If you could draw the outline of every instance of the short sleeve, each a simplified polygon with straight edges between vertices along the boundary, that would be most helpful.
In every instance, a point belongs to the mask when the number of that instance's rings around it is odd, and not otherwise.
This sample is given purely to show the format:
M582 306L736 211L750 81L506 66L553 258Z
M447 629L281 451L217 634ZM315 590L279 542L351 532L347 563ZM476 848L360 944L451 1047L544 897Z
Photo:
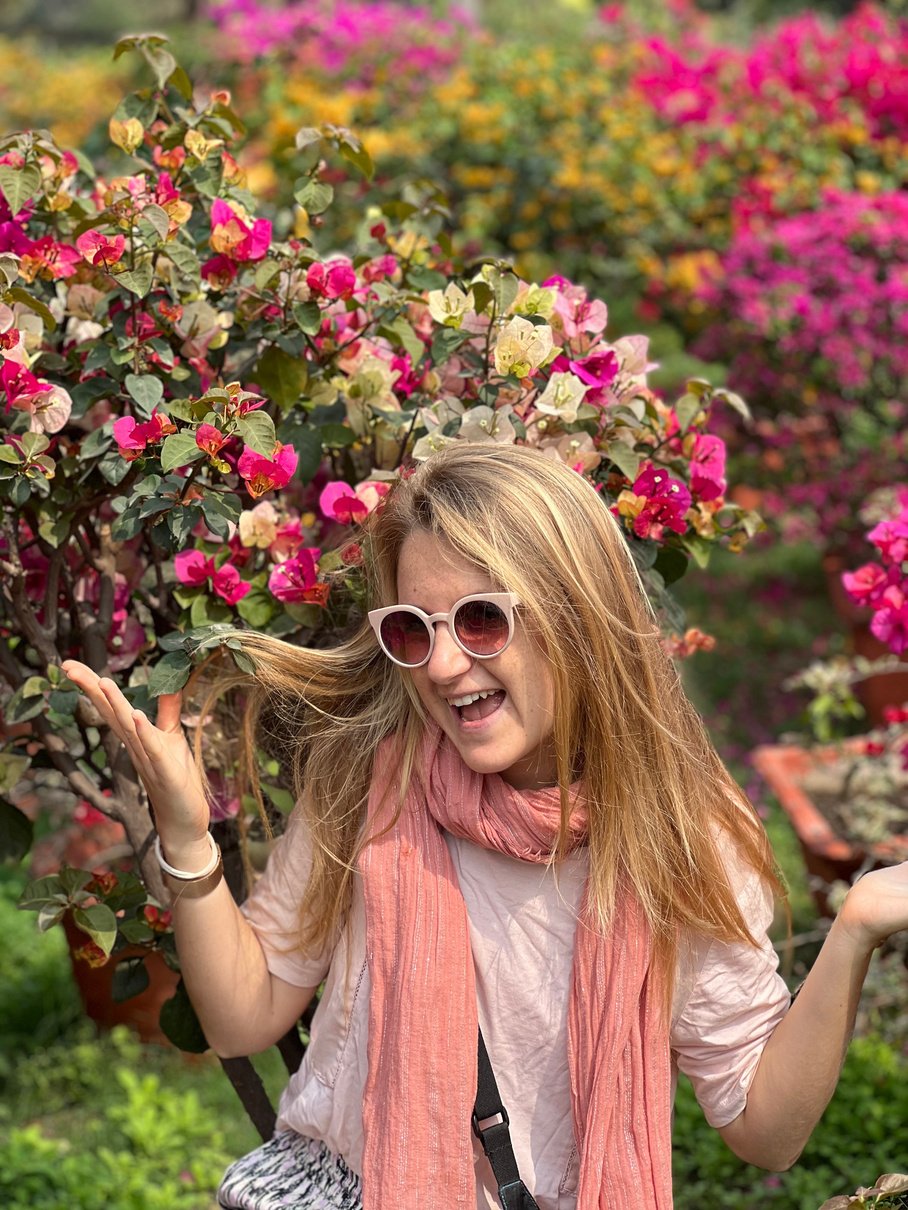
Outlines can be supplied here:
M758 945L702 940L690 941L679 966L679 984L690 991L680 1005L676 1002L671 1041L678 1068L688 1076L707 1120L714 1127L726 1126L744 1110L748 1090L766 1043L790 1005L790 993L778 970L778 958L766 933L773 919L773 897L761 878L750 867L729 863L729 875L737 891L738 904Z
M264 872L241 907L242 912L253 929L265 954L268 970L289 984L309 988L318 986L324 978L330 965L334 945L329 945L320 954L303 954L300 945L300 906L311 868L311 840L302 813L297 809L291 815L284 833L275 844Z

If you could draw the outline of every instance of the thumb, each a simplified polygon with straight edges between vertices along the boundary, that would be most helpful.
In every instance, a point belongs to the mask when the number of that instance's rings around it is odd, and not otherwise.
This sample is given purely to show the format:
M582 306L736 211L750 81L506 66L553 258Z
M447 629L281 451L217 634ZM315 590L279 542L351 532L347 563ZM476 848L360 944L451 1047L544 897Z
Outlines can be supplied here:
M161 731L179 733L181 729L181 714L182 696L180 692L159 695L157 708L156 725Z

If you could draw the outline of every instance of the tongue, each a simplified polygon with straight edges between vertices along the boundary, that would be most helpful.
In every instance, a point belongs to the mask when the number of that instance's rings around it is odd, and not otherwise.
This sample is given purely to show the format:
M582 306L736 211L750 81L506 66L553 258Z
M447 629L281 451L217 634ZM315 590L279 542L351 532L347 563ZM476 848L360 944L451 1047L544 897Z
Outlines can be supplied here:
M487 697L479 699L461 708L461 718L466 721L477 721L490 715L499 707L505 696L504 691L496 691Z

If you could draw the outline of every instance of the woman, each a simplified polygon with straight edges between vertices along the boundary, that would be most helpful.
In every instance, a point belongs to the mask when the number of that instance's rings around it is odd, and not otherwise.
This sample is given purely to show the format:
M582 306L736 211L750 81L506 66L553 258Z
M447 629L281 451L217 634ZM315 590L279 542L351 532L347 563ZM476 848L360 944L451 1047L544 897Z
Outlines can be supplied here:
M462 444L432 458L397 485L368 529L366 578L373 610L352 639L333 651L306 651L251 632L239 635L256 668L257 698L248 717L282 738L297 779L300 803L251 900L239 911L220 879L202 779L181 734L179 694L160 697L156 727L106 680L71 662L63 666L126 743L154 804L184 977L211 1045L223 1056L263 1050L291 1027L325 980L304 1063L283 1096L276 1140L231 1168L219 1194L226 1207L495 1206L497 1182L472 1133L478 1020L507 1109L519 1173L540 1208L671 1207L670 1112L676 1070L688 1072L708 1118L743 1159L778 1170L794 1163L835 1087L871 950L908 921L908 865L867 875L852 889L798 998L791 1006L766 935L778 884L763 828L712 748L664 653L622 532L592 486L579 475L525 448Z

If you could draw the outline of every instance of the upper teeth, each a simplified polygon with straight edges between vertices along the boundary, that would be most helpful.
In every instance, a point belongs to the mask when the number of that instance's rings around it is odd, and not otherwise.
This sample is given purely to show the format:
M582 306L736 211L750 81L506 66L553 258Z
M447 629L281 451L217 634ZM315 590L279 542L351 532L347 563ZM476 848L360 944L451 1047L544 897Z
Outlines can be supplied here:
M496 690L489 690L468 694L459 698L453 699L449 699L451 705L458 708L465 706L477 700L485 698L498 691Z

